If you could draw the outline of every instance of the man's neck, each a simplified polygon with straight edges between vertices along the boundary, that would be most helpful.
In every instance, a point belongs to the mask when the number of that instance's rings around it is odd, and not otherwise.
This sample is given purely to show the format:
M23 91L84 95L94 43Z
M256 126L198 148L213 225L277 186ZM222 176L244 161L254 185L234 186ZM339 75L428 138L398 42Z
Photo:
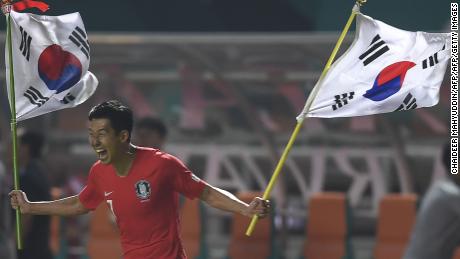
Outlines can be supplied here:
M118 176L127 176L131 168L132 164L134 160L136 151L134 147L130 144L126 151L120 154L120 156L112 164Z

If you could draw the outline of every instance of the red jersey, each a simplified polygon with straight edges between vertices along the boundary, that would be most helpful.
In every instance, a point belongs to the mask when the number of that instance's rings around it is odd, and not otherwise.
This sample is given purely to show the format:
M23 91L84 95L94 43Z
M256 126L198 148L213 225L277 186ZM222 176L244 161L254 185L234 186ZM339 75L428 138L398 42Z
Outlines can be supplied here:
M179 231L178 193L180 193L191 199L199 197L205 187L205 183L194 175L182 162L173 156L155 149L136 147L136 154L130 170L127 176L123 177L118 176L113 166L104 164L98 161L91 168L86 186L79 195L79 199L86 208L93 210L105 200L114 213L120 233L124 259L180 259L187 258L184 252L180 238Z

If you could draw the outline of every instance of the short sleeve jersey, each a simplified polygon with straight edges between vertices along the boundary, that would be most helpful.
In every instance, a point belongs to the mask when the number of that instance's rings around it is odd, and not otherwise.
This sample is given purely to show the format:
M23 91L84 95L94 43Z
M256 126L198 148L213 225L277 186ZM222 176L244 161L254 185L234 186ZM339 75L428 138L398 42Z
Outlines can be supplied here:
M90 171L87 184L79 195L79 199L86 208L93 210L104 200L112 210L116 218L116 222L119 228L124 259L148 259L152 258L173 259L181 259L186 258L180 238L179 230L178 193L182 194L191 199L199 197L204 189L206 184L192 173L182 162L173 156L156 149L137 147L135 157L128 175L123 178L117 175L113 166L103 164L99 161L94 164Z

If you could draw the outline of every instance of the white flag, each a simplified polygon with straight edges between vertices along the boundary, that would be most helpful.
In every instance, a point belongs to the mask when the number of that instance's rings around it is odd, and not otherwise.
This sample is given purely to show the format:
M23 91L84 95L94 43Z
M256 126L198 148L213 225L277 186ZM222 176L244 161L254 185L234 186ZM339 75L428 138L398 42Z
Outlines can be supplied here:
M320 87L317 95L313 102L309 111L304 111L299 117L304 116L308 112L307 117L350 117L406 110L437 105L439 98L439 91L450 56L450 33L442 33L411 32L398 29L364 15L357 14L357 32L353 43L343 56L334 63L327 74L315 87Z
M30 118L60 109L73 107L87 100L94 92L98 84L97 78L88 70L90 62L90 49L84 25L79 13L75 13L59 16L44 16L10 11L11 19L13 63L16 110L16 117L18 121ZM9 75L8 48L5 51L7 83L9 92Z

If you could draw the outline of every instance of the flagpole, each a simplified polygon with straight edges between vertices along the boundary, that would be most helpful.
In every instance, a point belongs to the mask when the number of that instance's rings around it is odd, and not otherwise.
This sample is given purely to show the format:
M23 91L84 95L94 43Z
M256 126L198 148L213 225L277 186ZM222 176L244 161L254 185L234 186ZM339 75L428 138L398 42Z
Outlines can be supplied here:
M359 11L359 7L363 5L367 0L357 0L353 8L350 16L332 52L330 57L325 66L316 85L311 92L301 113L297 118L297 123L295 128L286 146L278 163L266 189L263 195L264 200L268 199L273 188L290 151L297 136L307 115L311 105L317 94L319 90L321 84L320 83L323 79L327 73L348 31L350 26L356 15ZM246 236L251 236L252 232L253 232L258 220L258 215L254 215L246 231Z
M6 16L7 28L7 42L8 50L9 80L10 81L9 88L9 94L11 117L12 146L13 158L13 170L14 190L19 190L20 188L18 171L17 154L17 130L16 111L15 98L14 75L13 67L12 50L11 23L11 18L10 14L11 8L11 2L6 0L2 6L2 10ZM16 215L16 230L17 246L18 250L22 250L22 240L21 236L22 230L21 218L20 207L15 211Z

